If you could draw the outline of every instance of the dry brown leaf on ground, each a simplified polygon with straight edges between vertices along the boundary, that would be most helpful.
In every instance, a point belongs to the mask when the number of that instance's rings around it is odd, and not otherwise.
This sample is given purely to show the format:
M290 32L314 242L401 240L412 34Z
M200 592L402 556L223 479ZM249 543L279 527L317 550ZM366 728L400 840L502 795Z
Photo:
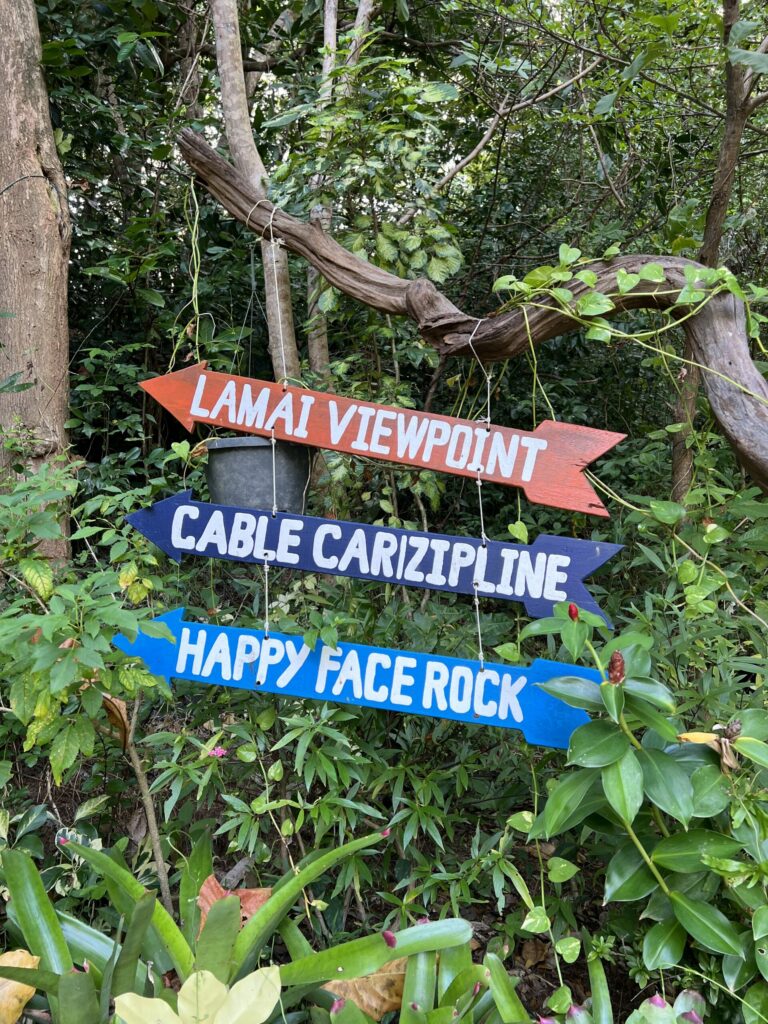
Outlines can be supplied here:
M339 998L350 999L364 1012L378 1022L386 1013L397 1010L401 1007L407 958L400 958L389 963L371 975L357 979L332 981L322 987Z
M27 1003L35 993L35 987L18 982L0 978L0 1024L15 1024ZM0 955L0 966L33 969L37 968L40 960L39 956L34 956L25 950L14 950Z
M260 888L227 890L219 883L214 874L207 877L200 888L197 903L201 911L201 930L213 904L228 896L233 895L238 897L241 907L241 916L243 923L251 917L266 903L272 893L272 888Z

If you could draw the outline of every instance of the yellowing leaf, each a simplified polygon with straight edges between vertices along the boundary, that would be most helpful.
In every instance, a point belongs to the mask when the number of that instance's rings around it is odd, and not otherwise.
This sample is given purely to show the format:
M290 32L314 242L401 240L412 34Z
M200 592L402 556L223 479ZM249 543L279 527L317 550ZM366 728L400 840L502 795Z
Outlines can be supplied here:
M399 1010L401 1006L407 958L400 958L389 963L371 975L355 979L330 982L322 987L339 998L351 999L364 1013L379 1022L386 1013Z
M0 979L0 1024L15 1024L27 1003L35 993L35 987L4 979ZM31 954L25 950L14 950L0 955L0 966L33 969L38 967L40 958Z
M121 588L124 589L128 588L138 577L138 569L135 563L131 562L123 568L118 577L118 581Z
M180 989L178 996L178 1012L183 1024L211 1024L227 1000L228 995L226 986L210 972L205 970L192 973Z
M684 742L703 744L709 744L718 739L717 734L705 732L694 732L696 731L678 734L678 739Z
M171 1008L168 1004L161 999L143 997L132 993L128 993L115 997L115 1013L126 1024L180 1024L180 1018Z
M25 582L32 588L43 601L47 601L52 596L53 590L53 574L50 564L46 561L40 559L22 558L19 563Z
M253 972L234 985L230 990L225 1002L217 1013L214 1024L263 1024L272 1013L278 1001L281 988L279 967L271 966Z

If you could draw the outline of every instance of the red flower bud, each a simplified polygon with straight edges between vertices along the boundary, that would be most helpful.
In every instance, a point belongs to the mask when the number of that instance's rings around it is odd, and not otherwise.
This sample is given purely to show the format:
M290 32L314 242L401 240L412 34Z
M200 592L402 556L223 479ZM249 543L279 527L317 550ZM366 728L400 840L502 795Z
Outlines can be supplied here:
M389 827L385 829L380 833L382 837L386 838L390 835L391 831Z
M610 683L615 684L620 684L624 681L625 675L625 662L623 656L620 651L614 651L610 657L608 665L608 678Z
M658 994L656 994L648 1000L649 1004L655 1007L667 1007L668 1005L665 999Z
M474 985L473 990L473 996L477 996L479 993L481 988L481 984L478 980Z
M688 1024L703 1024L702 1019L696 1011L690 1010L682 1014L679 1019L688 1022Z
M330 1013L334 1014L338 1013L344 1008L346 1001L344 997L341 997L334 1000L330 1009Z
M578 621L579 617L579 609L575 603L570 603L568 607L568 612L569 618L573 621Z
M388 930L384 930L381 934L385 942L389 948L394 949L397 945L397 940L396 936L392 931Z
M411 1002L410 1005L411 1010L415 1012L421 1012L421 1005L415 1002Z

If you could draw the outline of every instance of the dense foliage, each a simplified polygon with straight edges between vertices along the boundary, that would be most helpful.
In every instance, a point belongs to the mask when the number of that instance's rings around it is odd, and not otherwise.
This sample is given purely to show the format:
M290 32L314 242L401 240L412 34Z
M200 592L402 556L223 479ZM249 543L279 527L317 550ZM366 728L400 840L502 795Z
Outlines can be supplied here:
M173 144L180 127L191 125L216 142L223 130L208 5L160 0L38 0L44 66L74 222L71 274L71 452L39 474L25 474L23 431L2 440L17 461L18 479L0 495L0 673L3 703L0 832L6 849L32 858L56 912L70 922L64 963L96 962L73 938L76 925L113 936L129 925L144 883L154 891L163 862L187 942L196 940L195 889L214 868L268 887L316 851L389 826L392 840L373 853L354 846L305 889L300 922L314 949L382 929L404 933L423 917L471 920L492 982L478 994L467 947L450 1000L425 1012L403 1009L405 1024L444 1024L447 1009L489 1024L519 1020L504 960L528 1013L585 1022L617 1020L695 1021L707 1005L716 1021L768 1022L768 798L768 717L763 700L768 652L768 504L737 465L702 399L688 443L695 451L693 484L683 503L670 501L670 439L683 429L673 409L685 375L680 334L657 314L627 313L616 330L585 326L492 372L492 421L528 429L546 417L627 433L627 439L598 463L595 482L612 515L606 521L532 505L515 489L482 488L485 531L495 539L531 540L543 532L624 544L590 586L616 631L584 612L528 623L519 604L482 601L482 644L512 663L542 655L614 670L596 697L571 679L552 684L560 697L591 712L567 754L527 746L515 732L177 683L171 689L109 642L174 607L207 621L260 627L266 614L264 573L252 566L190 558L177 567L126 523L125 515L185 487L205 499L204 449L139 390L138 381L203 358L218 370L269 377L260 241L225 215L190 177ZM710 198L725 106L721 12L714 0L535 4L386 0L376 11L358 64L345 70L355 9L342 3L334 102L319 104L323 11L317 3L297 5L289 32L272 31L282 8L255 0L243 6L241 28L254 61L253 127L278 205L305 219L319 201L333 205L333 233L345 246L403 277L429 276L464 308L486 317L508 302L534 301L607 252L697 254ZM273 569L269 589L271 626L307 637L476 657L478 641L471 598ZM441 364L409 324L372 312L327 287L319 304L328 321L333 385L341 395L420 408L431 384L433 410L472 419L485 414L486 378L473 360ZM474 483L330 453L310 497L310 514L478 536L480 508ZM768 203L764 188L766 108L758 109L746 129L720 255L749 299L755 357L764 358ZM38 552L71 519L72 560L57 565ZM739 22L738 46L756 48L768 26L757 8ZM296 321L306 334L305 266L291 256ZM288 924L269 956L310 956ZM6 885L33 884L30 863L3 857ZM158 818L148 825L136 793L147 781ZM12 914L5 929L9 949L28 936ZM479 153L453 178L449 172L492 128ZM105 882L105 848L125 876ZM160 952L135 948L134 973ZM768 71L765 53L754 53L755 75ZM731 275L713 275L713 286L737 287ZM313 1021L341 1014L321 1002Z

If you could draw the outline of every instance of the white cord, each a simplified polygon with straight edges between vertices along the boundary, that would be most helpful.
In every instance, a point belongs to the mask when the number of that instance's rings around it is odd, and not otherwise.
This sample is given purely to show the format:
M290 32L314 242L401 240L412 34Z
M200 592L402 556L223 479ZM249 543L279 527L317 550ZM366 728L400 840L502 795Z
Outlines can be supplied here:
M470 348L484 376L486 383L486 415L485 419L486 425L486 429L490 431L491 423L491 389L492 379L486 370L475 349L473 343L474 337L480 326L487 318L480 318L474 328L468 342Z
M476 482L478 490L479 513L480 517L481 537L483 549L487 546L488 537L485 532L484 525L484 514L482 496L482 490L483 482L480 475L480 470L479 468Z
M273 427L271 435L272 469L272 486L273 494L272 517L276 517L278 509L277 504L276 475L276 442L274 429Z
M480 615L480 610L478 592L478 581L473 581L475 613L478 639L478 646L480 669L484 671L484 654L482 638Z

